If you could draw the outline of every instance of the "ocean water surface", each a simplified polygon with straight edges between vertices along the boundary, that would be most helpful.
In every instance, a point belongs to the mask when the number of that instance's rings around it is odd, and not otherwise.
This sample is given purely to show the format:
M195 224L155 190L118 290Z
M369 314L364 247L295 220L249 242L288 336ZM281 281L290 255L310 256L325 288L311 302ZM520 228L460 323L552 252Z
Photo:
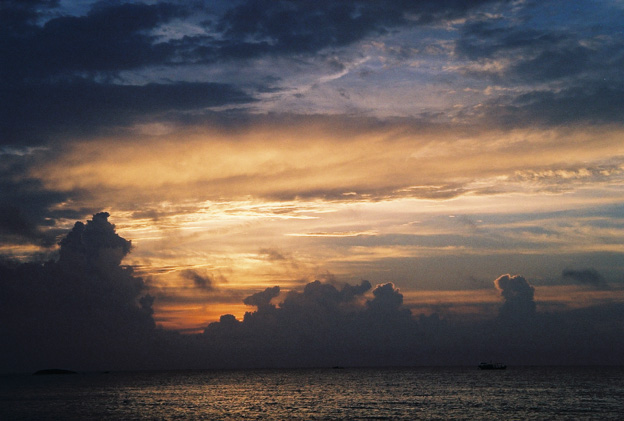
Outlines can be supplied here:
M21 375L0 375L0 420L58 419L81 420L103 419L144 420L206 419L211 420L285 420L392 419L403 420L426 419L500 419L535 420L624 419L624 367L510 367L506 370L482 371L474 367L378 368L183 371L87 373L43 376Z

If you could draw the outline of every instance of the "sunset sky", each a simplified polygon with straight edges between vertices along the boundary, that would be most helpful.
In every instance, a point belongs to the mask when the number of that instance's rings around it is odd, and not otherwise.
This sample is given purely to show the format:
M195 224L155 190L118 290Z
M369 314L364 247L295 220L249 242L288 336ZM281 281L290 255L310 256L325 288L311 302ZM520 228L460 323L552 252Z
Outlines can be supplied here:
M335 286L392 283L414 316L436 314L447 320L496 317L505 298L504 287L493 281L504 274L519 275L533 288L537 313L555 313L624 303L624 3L620 0L588 1L287 1L120 1L4 1L0 10L0 253L6 261L42 261L58 258L59 242L78 221L87 221L105 211L119 236L133 243L123 262L142 278L153 301L154 321L162 327L195 334L227 313L239 319L254 308L242 300L269 287L281 287L272 304L315 280Z

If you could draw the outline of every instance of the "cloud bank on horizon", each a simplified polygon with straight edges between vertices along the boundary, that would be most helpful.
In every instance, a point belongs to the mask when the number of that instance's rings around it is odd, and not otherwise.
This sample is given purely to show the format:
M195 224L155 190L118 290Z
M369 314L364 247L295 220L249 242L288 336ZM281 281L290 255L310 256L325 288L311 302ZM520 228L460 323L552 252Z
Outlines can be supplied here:
M59 260L42 263L0 262L0 308L2 312L1 372L33 371L42 367L67 367L80 370L202 368L292 367L452 364L472 364L486 357L504 359L514 364L620 364L624 341L621 320L624 315L623 302L558 313L536 312L533 286L522 276L501 275L494 282L501 295L500 313L496 317L485 320L447 320L436 313L415 315L404 305L403 294L390 282L373 287L367 280L354 285L315 281L298 290L290 290L280 299L280 286L274 286L246 297L243 304L256 309L246 312L242 321L227 313L205 327L202 333L185 335L157 328L153 316L154 297L150 296L146 284L121 260L130 252L131 243L117 234L106 213L97 213L85 224L78 221L61 242Z
M64 266L62 239L75 230L74 223L104 211L114 216L119 235L133 240L133 254L122 253L125 277L140 278L142 286L126 297L125 312L147 312L155 324L182 332L201 333L210 321L231 325L243 338L252 324L286 319L288 305L318 280L340 296L366 278L385 287L363 291L324 309L339 317L353 316L346 308L358 307L354 330L382 302L406 318L398 331L423 329L402 310L453 323L464 318L484 321L510 313L507 321L560 312L571 315L624 302L624 73L624 8L620 1L414 1L295 1L244 0L228 2L180 1L6 1L0 7L0 252L16 271L22 262L55 261L51 268ZM490 282L503 273L522 274L496 280L505 301L499 316L500 298ZM129 303L147 294L155 300L136 309ZM399 308L391 306L397 287L403 296ZM138 329L156 329L143 319ZM259 309L244 320L251 304Z

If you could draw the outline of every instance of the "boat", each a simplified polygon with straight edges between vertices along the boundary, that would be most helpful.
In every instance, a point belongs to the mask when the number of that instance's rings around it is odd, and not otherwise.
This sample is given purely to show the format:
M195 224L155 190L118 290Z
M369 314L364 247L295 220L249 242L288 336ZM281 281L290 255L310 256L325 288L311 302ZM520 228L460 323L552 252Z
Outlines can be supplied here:
M478 368L482 370L502 370L506 369L507 366L503 364L499 363L495 363L491 362L487 363L483 362L479 364Z

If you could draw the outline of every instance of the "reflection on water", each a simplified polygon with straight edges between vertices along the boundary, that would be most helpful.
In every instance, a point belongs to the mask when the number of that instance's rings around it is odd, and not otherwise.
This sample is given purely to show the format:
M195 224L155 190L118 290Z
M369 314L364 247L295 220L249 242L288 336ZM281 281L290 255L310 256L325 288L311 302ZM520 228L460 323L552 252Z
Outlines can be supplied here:
M193 371L87 374L64 376L4 376L0 378L0 419L286 419L494 419L498 418L529 419L618 419L624 410L624 368L510 368L505 371L485 371L466 367L458 368L252 370L244 371Z

